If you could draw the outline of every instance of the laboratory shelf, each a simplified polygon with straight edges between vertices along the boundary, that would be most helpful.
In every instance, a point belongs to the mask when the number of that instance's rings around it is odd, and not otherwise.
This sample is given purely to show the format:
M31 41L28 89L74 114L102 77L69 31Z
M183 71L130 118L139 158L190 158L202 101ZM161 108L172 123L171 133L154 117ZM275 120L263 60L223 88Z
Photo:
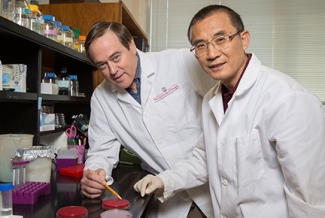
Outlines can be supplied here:
M27 92L23 93L8 91L0 91L0 121L5 128L0 128L0 134L7 134L11 133L20 134L34 134L33 142L34 146L40 144L40 136L47 134L40 131L40 105L50 105L54 106L54 113L64 113L67 118L68 125L72 121L71 116L77 114L83 114L90 115L90 97L93 91L93 78L94 68L85 55L45 37L31 30L19 25L0 16L0 61L4 64L22 64L27 65L26 88ZM79 83L79 91L87 97L73 97L57 95L49 95L41 93L41 82L44 77L45 72L53 72L58 75L63 67L66 67L69 75L77 75Z
M37 99L37 93L24 93L9 91L0 91L0 101L3 102L27 102L36 101Z

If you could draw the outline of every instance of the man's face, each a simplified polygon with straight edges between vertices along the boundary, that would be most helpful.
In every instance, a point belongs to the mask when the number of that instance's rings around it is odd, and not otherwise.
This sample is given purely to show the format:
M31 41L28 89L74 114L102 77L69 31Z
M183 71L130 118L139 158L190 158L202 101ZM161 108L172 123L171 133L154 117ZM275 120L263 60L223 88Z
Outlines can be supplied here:
M134 80L136 74L137 68L137 63L138 59L136 55L136 47L133 41L129 44L130 46L130 50L124 47L120 42L117 36L113 32L108 30L104 35L100 37L93 41L89 48L89 52L92 58L93 62L98 69L108 81L122 88L127 88L131 86Z
M215 49L211 43L208 44L206 53L202 56L197 58L204 70L213 78L222 82L230 91L236 84L245 65L247 58L245 54L245 50L249 44L249 32L244 31L229 40L229 46L223 50ZM238 31L231 23L227 14L223 12L219 12L208 17L203 20L196 23L192 28L192 37L191 42L193 46L200 42L209 42L216 36L221 34L230 36L234 34Z

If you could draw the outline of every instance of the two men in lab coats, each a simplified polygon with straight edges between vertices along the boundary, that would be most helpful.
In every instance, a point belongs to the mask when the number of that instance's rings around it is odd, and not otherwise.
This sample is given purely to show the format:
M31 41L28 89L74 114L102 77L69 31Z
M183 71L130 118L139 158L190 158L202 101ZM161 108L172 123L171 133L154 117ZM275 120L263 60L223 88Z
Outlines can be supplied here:
M142 168L154 174L156 174L171 168L180 160L189 158L193 155L192 151L198 144L202 144L201 106L204 94L215 85L216 81L210 78L202 69L192 53L188 49L170 50L154 53L144 53L136 49L132 36L122 24L111 22L98 22L93 26L88 35L85 44L87 56L103 75L105 79L95 90L91 99L91 110L89 134L89 147L88 157L85 163L85 169L81 183L81 189L84 196L91 198L98 198L106 188L102 185L107 182L112 183L111 173L118 163L121 145L142 159ZM187 217L193 201L207 217L214 217L208 184L203 185L179 193L163 204L157 201L148 217L182 218Z
M325 217L325 115L322 103L316 96L290 77L280 72L262 65L256 56L245 52L250 42L250 34L244 27L240 16L230 8L219 5L211 5L200 10L193 18L189 26L188 35L190 41L193 46L192 50L203 69L214 79L221 81L205 95L202 108L202 120L205 143L199 145L194 151L194 156L175 164L172 170L168 170L155 176L148 176L136 183L134 187L142 195L154 192L160 200L164 201L180 191L201 185L209 181L211 195L215 217L244 217L248 218L257 217L300 217L306 218L315 217Z

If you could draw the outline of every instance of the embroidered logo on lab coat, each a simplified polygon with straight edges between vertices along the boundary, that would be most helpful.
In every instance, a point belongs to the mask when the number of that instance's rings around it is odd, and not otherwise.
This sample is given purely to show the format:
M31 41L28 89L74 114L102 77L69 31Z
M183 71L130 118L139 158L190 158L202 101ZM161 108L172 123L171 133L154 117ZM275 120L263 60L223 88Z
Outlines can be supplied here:
M175 91L179 88L178 84L176 84L171 87L167 89L166 87L162 87L162 91L164 91L155 97L153 99L155 103L159 101L169 95Z

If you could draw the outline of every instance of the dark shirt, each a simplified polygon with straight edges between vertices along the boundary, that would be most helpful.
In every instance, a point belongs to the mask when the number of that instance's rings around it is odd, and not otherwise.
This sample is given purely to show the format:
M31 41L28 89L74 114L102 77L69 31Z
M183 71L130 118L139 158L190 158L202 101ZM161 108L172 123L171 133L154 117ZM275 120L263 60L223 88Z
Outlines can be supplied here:
M230 92L224 84L222 84L222 95L224 111L225 113L228 107L228 103L231 99L236 90L241 79L246 69L251 58L252 54L247 54L248 59L242 73L241 74L239 79L236 84Z
M141 106L141 71L140 58L138 52L136 54L138 57L138 68L136 78L135 77L136 82L137 92L132 91L130 88L126 88L126 90Z

